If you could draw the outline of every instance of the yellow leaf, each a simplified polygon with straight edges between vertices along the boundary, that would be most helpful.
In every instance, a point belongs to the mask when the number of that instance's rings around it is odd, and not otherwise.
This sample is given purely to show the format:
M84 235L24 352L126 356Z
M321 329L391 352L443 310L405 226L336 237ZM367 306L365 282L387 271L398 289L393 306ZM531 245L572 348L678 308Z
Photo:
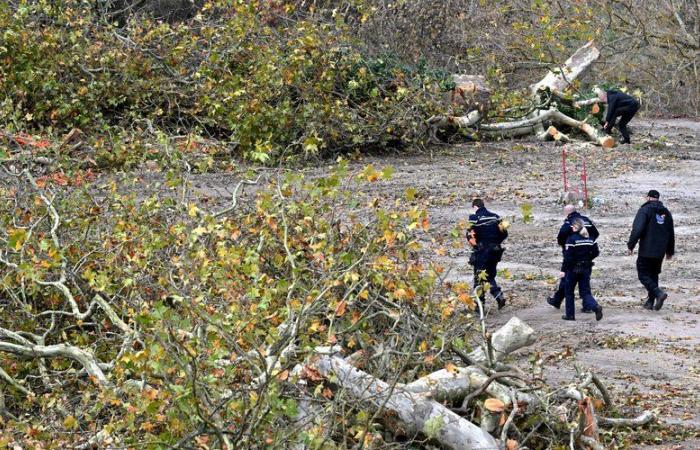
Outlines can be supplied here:
M427 351L429 347L426 341L422 341L418 347L419 351L423 352Z
M64 419L63 424L64 428L71 430L76 429L78 424L77 421L74 416L70 415Z

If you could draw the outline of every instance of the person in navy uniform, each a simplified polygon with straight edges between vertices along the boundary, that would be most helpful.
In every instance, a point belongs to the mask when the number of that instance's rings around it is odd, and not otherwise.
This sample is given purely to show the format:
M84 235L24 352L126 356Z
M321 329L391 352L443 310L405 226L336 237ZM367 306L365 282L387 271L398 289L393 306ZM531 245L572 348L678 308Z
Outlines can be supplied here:
M623 137L622 144L630 144L630 139L629 132L627 129L627 125L640 108L640 105L637 99L625 93L613 90L605 91L598 89L598 97L600 101L607 104L607 111L605 121L603 128L606 133L610 133L618 117L621 119L617 122L617 126Z
M566 314L561 317L565 320L575 320L575 288L577 284L584 308L595 312L596 321L602 320L603 315L602 308L596 301L591 292L590 279L594 260L599 254L598 246L590 237L582 218L577 218L572 221L571 228L572 232L566 242L564 252L564 261L562 267L562 275L565 280L565 304Z
M487 210L482 199L476 199L471 202L474 213L469 216L469 242L473 250L469 262L474 267L474 288L480 285L479 298L483 301L485 299L484 284L481 274L485 272L485 281L490 285L490 292L496 301L499 310L505 306L506 300L501 289L496 282L497 266L501 259L504 251L501 243L508 237L507 226L498 215Z
M596 241L599 236L599 232L594 223L588 217L584 216L577 212L575 206L569 204L564 207L564 213L565 217L564 222L560 228L557 237L557 242L564 252L566 243L572 233L572 224L575 219L579 218L582 220L591 240ZM547 303L555 308L559 309L565 297L565 279L561 278L557 290L552 296L547 299ZM593 313L594 311L583 308L580 312L587 313Z
M629 255L633 255L635 246L639 241L639 248L636 266L639 280L648 292L648 296L643 307L650 310L660 310L668 296L659 286L659 278L664 256L669 260L674 256L675 247L675 239L673 219L670 212L659 199L660 195L657 190L650 190L646 197L646 201L640 208L635 217L629 239L627 244Z

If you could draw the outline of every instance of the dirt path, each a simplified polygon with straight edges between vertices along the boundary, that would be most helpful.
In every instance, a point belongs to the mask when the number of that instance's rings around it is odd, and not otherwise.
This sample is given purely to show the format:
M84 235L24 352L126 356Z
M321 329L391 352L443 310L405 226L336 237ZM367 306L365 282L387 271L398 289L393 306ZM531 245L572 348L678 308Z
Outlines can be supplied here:
M598 204L586 212L599 226L601 251L592 280L594 294L604 308L605 318L597 323L592 315L579 314L575 323L560 320L562 312L547 305L544 301L553 290L562 254L554 239L563 219L559 199L562 191L560 147L537 142L517 141L485 145L468 144L440 149L432 159L426 155L364 157L352 164L356 169L372 162L376 167L393 166L396 172L391 182L361 186L358 194L378 198L387 203L404 196L406 188L415 188L422 204L428 208L437 245L448 242L447 236L454 226L469 215L469 199L478 195L486 200L488 208L512 220L506 255L500 267L511 275L500 279L511 303L500 313L491 305L489 321L495 328L516 314L536 329L540 337L533 348L547 361L545 377L552 381L571 381L576 366L594 369L610 386L613 394L629 413L642 408L656 411L663 423L635 440L659 445L646 447L622 442L618 448L700 449L700 253L698 249L700 230L700 123L688 120L649 120L636 122L635 145L606 150L586 145L579 151L587 156L589 190ZM656 188L675 217L678 256L665 265L660 279L670 296L661 312L650 312L641 308L644 291L636 276L634 257L626 256L626 243L632 220L648 189ZM469 250L449 248L442 261L450 269L450 279L471 281L471 269L467 264ZM213 198L223 195L223 187L231 185L230 175L205 175L193 180L199 191ZM532 221L525 223L521 209L524 204L532 205ZM310 175L325 173L325 168L310 169Z
M700 420L700 240L700 148L696 143L700 133L700 123L688 121L646 121L638 124L636 140L639 144L610 151L589 147L584 152L588 159L589 188L600 204L585 212L595 221L601 232L600 245L601 251L592 282L594 294L604 307L606 317L599 323L591 315L579 314L576 322L561 321L561 312L547 305L544 301L553 288L562 255L554 240L563 218L559 198L562 189L560 148L550 145L520 142L484 147L465 145L445 150L431 160L423 156L406 158L386 157L368 161L378 166L389 164L396 168L395 180L378 194L389 197L400 197L406 188L414 186L427 197L433 227L437 235L445 234L469 213L468 200L475 195L485 197L489 208L513 221L507 252L500 267L511 273L502 283L511 300L509 307L500 312L491 309L490 321L496 327L516 314L540 333L535 348L547 362L545 377L553 381L571 380L577 366L592 369L603 377L619 399L625 398L630 411L640 408L653 409L666 425L639 439L662 444L645 448L699 449ZM626 244L632 220L649 188L658 189L674 216L677 236L677 258L664 265L661 279L670 296L663 310L652 313L641 308L644 291L636 276L635 257L626 256ZM471 280L467 250L451 250L443 262L452 268L450 279ZM521 208L524 203L532 204L533 221L524 224ZM688 431L668 435L667 429Z

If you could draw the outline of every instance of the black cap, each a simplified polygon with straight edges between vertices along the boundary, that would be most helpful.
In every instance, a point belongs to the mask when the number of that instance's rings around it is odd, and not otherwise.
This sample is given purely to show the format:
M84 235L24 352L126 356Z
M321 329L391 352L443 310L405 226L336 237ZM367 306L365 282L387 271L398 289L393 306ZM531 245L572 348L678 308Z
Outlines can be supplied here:
M660 195L658 191L652 189L651 191L650 189L647 195L647 196L651 198L659 199Z

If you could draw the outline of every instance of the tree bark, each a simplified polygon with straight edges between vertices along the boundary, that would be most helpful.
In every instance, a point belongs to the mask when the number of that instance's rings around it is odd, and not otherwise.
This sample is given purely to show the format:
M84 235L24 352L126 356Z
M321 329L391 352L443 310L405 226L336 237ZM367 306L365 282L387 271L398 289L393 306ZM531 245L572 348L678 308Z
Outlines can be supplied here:
M553 93L562 97L564 92L574 80L589 68L591 64L599 58L600 54L599 50L595 47L592 40L585 45L581 47L561 66L548 72L542 80L531 86L531 91L533 96L537 96L540 91L547 88Z
M457 450L498 450L499 446L494 438L479 427L451 411L443 405L419 395L411 393L400 387L391 388L389 384L353 367L342 358L335 356L322 356L315 363L315 367L326 377L335 376L334 381L353 397L375 408L382 408L392 413L413 433L420 433L434 439L446 448Z

